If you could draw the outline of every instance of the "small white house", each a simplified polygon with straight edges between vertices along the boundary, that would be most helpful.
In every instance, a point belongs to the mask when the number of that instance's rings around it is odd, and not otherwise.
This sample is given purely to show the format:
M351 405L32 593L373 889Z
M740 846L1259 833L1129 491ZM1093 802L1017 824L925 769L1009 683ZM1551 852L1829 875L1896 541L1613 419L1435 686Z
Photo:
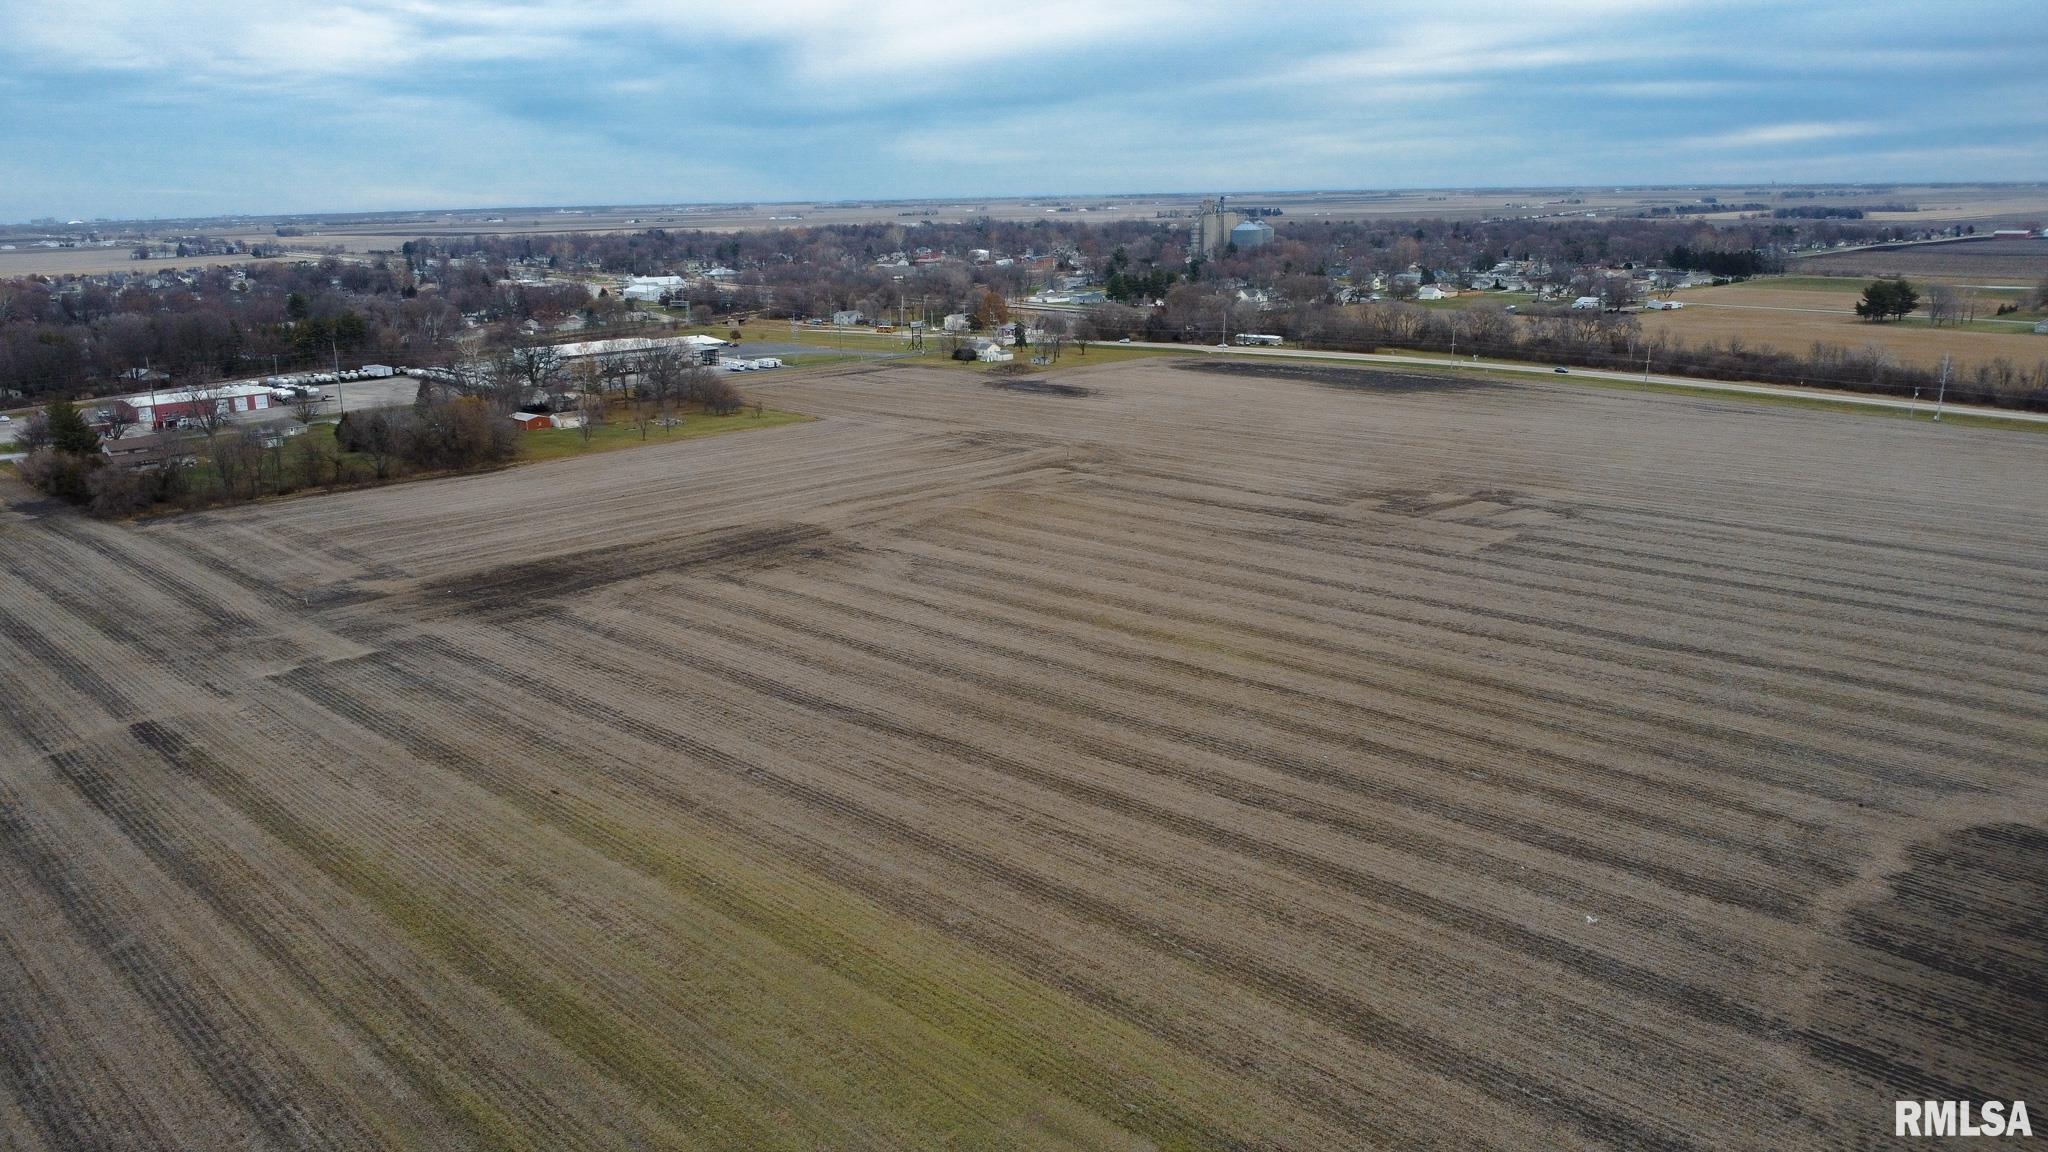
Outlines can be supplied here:
M984 363L1006 363L1014 360L1014 354L997 342L992 340L980 344L977 349L976 359Z
M1582 296L1575 299L1569 307L1573 310L1583 310L1600 311L1603 307L1601 299L1597 296Z
M685 283L683 277L676 275L630 277L621 294L625 299L643 302L656 302L663 296L682 289Z
M1448 291L1435 285L1424 285L1418 289L1415 299L1422 301L1436 301L1446 299L1458 294L1454 291Z
M942 324L943 330L950 333L958 333L970 330L971 324L970 318L967 314L959 313L945 315Z
M853 326L861 324L864 318L863 314L857 309L835 311L832 316L832 324L840 326Z

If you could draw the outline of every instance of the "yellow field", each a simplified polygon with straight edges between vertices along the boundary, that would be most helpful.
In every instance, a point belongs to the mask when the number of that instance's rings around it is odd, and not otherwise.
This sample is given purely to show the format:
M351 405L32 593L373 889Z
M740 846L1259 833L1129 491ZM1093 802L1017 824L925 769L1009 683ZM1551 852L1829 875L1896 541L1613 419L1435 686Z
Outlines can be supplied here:
M138 260L132 258L129 247L90 247L60 249L26 248L0 252L0 280L32 275L96 275L117 272L154 272L166 269L182 269L220 265L243 265L310 258L308 253L293 253L285 257L259 259L246 255L195 256L162 259Z
M2048 338L2031 333L2031 324L2040 317L2029 312L2006 318L2025 320L1992 332L1983 325L1967 329L1930 327L1922 317L1876 325L1859 319L1852 311L1865 282L1859 280L1821 281L1814 278L1784 278L1689 290L1676 296L1688 306L1679 312L1645 312L1640 319L1645 333L1667 333L1690 344L1739 339L1752 346L1765 345L1801 354L1817 341L1859 348L1870 343L1896 353L1903 363L1930 366L1951 354L1959 364L1972 365L2003 357L2023 365L2048 356ZM1989 319L1998 302L2011 294L1981 293L1980 318Z

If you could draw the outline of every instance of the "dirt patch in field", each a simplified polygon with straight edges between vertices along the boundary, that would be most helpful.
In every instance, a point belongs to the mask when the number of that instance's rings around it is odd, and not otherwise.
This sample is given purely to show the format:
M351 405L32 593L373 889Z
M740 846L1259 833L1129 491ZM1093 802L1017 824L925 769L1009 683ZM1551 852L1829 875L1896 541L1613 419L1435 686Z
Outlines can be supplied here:
M1055 382L1039 378L994 378L986 381L986 386L998 390L1031 394L1068 397L1083 397L1093 395L1093 390L1082 386Z
M430 598L461 605L464 609L494 615L538 610L544 602L596 591L604 586L657 573L706 572L765 567L798 558L824 556L831 548L830 531L813 525L787 524L743 528L672 539L628 543L574 552L529 563L508 564L428 583L424 589Z
M1395 394L1459 391L1498 386L1496 382L1461 377L1397 373L1366 369L1300 364L1275 364L1244 361L1173 362L1172 367L1181 370L1248 378L1295 380L1328 386Z
M1880 896L1847 910L1835 942L1820 954L1821 981L1805 1028L1808 1054L1843 1085L1832 1102L1845 1117L1889 1115L1892 1099L2037 1100L2048 1096L2048 918L2048 830L2016 823L1965 828L1908 850L1906 870L1890 878Z

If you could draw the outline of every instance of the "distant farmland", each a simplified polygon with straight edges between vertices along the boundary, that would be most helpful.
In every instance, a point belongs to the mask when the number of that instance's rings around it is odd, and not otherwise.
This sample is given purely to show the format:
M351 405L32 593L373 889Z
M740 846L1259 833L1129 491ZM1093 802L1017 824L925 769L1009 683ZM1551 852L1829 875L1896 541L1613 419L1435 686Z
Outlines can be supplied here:
M2048 474L2040 435L1543 382L1140 361L1065 372L1047 386L987 387L975 374L867 365L753 385L768 403L821 418L784 428L130 526L81 521L9 490L0 544L0 1144L8 1148L1017 1149L1858 1149L1885 1140L1894 1097L2048 1100L2048 779Z
M1854 309L1867 279L1800 277L1764 277L1741 283L1685 290L1673 296L1688 305L1683 310L1642 312L1639 321L1645 333L1667 333L1695 345L1712 340L1725 345L1734 340L1802 355L1816 342L1859 349L1868 344L1890 350L1903 363L1932 368L1947 354L1966 370L2001 357L2025 369L2048 358L2048 338L2030 331L2039 314L2028 312L1994 318L1996 305L2018 298L2015 292L1980 292L1977 323L1969 327L1931 326L1923 313L1901 322L1872 323L1855 316Z
M1898 275L1982 284L2036 285L2048 276L2048 239L1975 240L1946 243L1909 245L1844 253L1823 253L1803 257L1794 262L1793 270L1803 275L1871 276Z

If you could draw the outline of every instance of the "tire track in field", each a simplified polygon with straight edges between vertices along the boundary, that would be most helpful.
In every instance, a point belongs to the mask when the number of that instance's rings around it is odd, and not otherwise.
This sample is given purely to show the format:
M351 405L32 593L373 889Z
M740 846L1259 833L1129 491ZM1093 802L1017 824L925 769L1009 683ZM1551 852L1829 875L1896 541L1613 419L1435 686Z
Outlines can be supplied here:
M1330 623L1290 608L1289 604L1306 603L1351 615L1380 616L1413 626L1448 633L1494 646L1529 647L1526 641L1491 630L1436 619L1386 614L1359 604L1296 597L1284 602L1271 600L1271 589L1264 589L1260 611L1313 628L1328 629ZM1794 745L1797 761L1825 757L1830 765L1884 782L1941 794L1990 792L1985 786L1893 764L1880 764L1838 753L1831 755ZM1002 582L1076 601L1076 587L1072 581L1032 576L1016 568L1017 559L983 545L921 541L934 548L972 558L978 565L1003 569ZM1222 630L1316 648L1342 658L1356 660L1358 649L1325 639L1247 623L1242 617L1192 610L1186 605L1177 608L1176 620L1201 623ZM1087 601L1113 606L1143 618L1156 614L1157 600L1091 588ZM1541 651L1566 655L1613 667L1635 669L1640 665L1618 659L1615 654L1588 645L1564 643L1545 646ZM1944 746L1887 735L1887 740L1937 758L1947 751ZM2032 762L1999 756L1992 761L1998 767L2030 772L2036 767ZM1106 581L1156 595L1157 590L1125 574ZM1786 681L1797 677L1781 675L1774 694L1787 699L1805 695ZM1927 718L1924 726L1953 731L1954 720L1937 724L1931 714L1914 712L1915 722ZM2009 744L2009 732L1994 729L1982 736ZM1693 706L1726 707L1724 702L1681 698ZM1716 740L1727 737L1740 741L1743 735L1709 727ZM1803 717L1810 728L1826 722L1810 715ZM1897 701L1899 692L1885 692L1886 697ZM943 585L950 591L959 591L958 585ZM1623 711L1615 713L1625 718L1635 714ZM1668 670L1682 675L1683 666Z
M390 741L419 760L456 775L534 819L555 828L603 856L666 885L669 879L648 869L646 858L600 835L537 784L522 787L515 779L406 718L378 708L353 688L354 680L340 684L313 666L278 678L311 701L362 729ZM425 640L378 654L373 660L381 674L396 678L410 698L470 707L474 704L446 691L445 678L410 672L396 662L410 651L443 656L455 651L437 642ZM680 796L656 777L625 762L621 778L660 800L678 814L708 821L746 836L745 828ZM716 749L661 731L638 726L620 732L672 752L704 747L727 776L758 785L763 771ZM1149 1125L1165 1120L1166 1135L1201 1131L1200 1118L1180 1111L1162 1097L1144 1105ZM498 722L530 739L536 748L548 748L566 756L582 750L555 740L546 728L525 722L517 712L500 711ZM469 653L460 657L459 666L513 675L512 671ZM1366 1117L1324 1109L1326 1113L1353 1127ZM931 919L928 909L918 909L912 919L943 930L947 925ZM830 954L811 957L819 965L836 971L840 958ZM1099 1008L1116 1001L1099 990L1091 1005ZM853 888L872 897L883 891L866 882ZM884 903L900 912L901 893ZM572 707L582 711L580 700L572 697ZM1149 1022L1133 1018L1126 1021L1145 1026Z
M1384 725L1397 721L1436 734L1473 741L1506 756L1538 759L1630 789L1653 789L1744 818L1768 821L1808 832L1824 831L1832 824L1787 813L1679 779L1662 778L1622 767L1573 757L1505 737L1502 729L1457 727L1411 712L1397 714L1353 698L1314 692L1084 635L1061 634L1060 646L1163 673L1161 679L1149 680L1108 672L1102 664L1065 660L1040 652L857 607L842 597L830 598L780 583L759 585L775 595L892 628L1031 661L1072 675L1092 677L1132 691L1143 691L1221 715L1253 717L1302 734L1332 731L1269 708L1251 708L1223 695L1201 695L1166 684L1165 676L1226 688L1269 694ZM884 589L813 574L810 580L924 610L934 617L971 622L985 629L1042 640L1047 634L1041 622L1022 622L991 612L915 595L900 581ZM1424 704L1469 709L1469 703L1344 675L1335 670L1289 665L1285 669L1315 679L1369 688ZM1531 720L1526 726L1558 736L1584 739L1583 730ZM1619 744L1610 733L1600 743L1644 754L1661 749L1663 745ZM1561 790L1529 780L1525 785L1543 794ZM1016 609L1027 602L1004 598L1003 605Z
M1104 708L1070 693L1057 693L1035 685L969 672L949 663L889 657L880 646L851 643L873 657L990 692L992 698L1023 697L1116 727L1146 733L1165 741L1267 769L1279 775L1432 816L1537 849L1638 876L1710 901L1788 922L1797 921L1803 901L1797 895L1751 881L1743 888L1720 883L1581 841L1532 821L1483 816L1475 808L1303 757L1279 753L1245 741L1193 732L1170 724ZM1084 754L1186 784L1215 797L1385 845L1402 837L1383 822L1305 805L1301 798L1261 787L1239 777L1199 772L1180 760L1128 742L1067 731L1038 731L997 709L980 704L971 693L950 697L948 706L992 724L1061 744ZM798 649L692 617L689 627L740 645L775 651L783 657L828 673L834 669ZM1438 775L1451 775L1449 763L1359 737L1346 743L1381 759ZM625 633L580 621L577 625L625 644ZM1687 832L1683 838L1705 845L1713 837Z
M559 999L524 959L470 934L428 945L460 975L540 1034L551 1037L623 1097L658 1108L678 1123L702 1122L711 1115L734 1120L734 1109L675 1068L643 1069L630 1065L627 1047L598 1037L565 1035L566 1025L546 1017L545 1009ZM294 850L339 886L387 916L392 896L412 893L396 876L376 867L337 838L262 795L241 773L165 727L147 724L136 727L136 735L172 766L206 788L226 804ZM739 1117L743 1140L770 1147L762 1134L771 1130L763 1118ZM400 910L411 923L393 924L417 942L418 921L431 911L415 903ZM609 1022L617 1029L645 1029L641 1022L620 1017Z
M1490 568L1469 566L1476 557L1512 556L1545 559L1603 567L1579 555L1552 552L1521 541L1539 541L1552 546L1570 546L1619 554L1628 551L1611 545L1589 543L1582 534L1563 538L1556 531L1532 527L1518 532L1513 539L1496 542L1470 553L1355 535L1371 529L1371 524L1346 515L1310 520L1332 531L1328 539L1316 538L1317 543L1347 544L1347 550L1335 554L1378 556L1385 553L1443 561L1445 565L1403 563L1402 571L1416 570L1549 593L1581 594L1574 588L1556 584L1511 579ZM2005 607L1931 596L1925 593L1870 588L1880 599L1860 600L1798 588L1719 577L1697 581L1844 608L1848 620L1863 620L1872 612L1959 622L1997 634L2009 634L2014 630L1996 621L1944 610L1915 608L1901 601L1966 605L1979 608ZM1190 514L1216 507L1240 511L1255 519L1280 518L1297 522L1301 517L1226 501L1204 501L1192 507L1187 499L1155 490L1112 483L1094 484L1093 491L1120 498L1121 504L1151 509L1172 517L1175 527L1197 535L1215 536L1214 526L1193 529L1186 524ZM1742 607L1749 601L1689 587L1681 609L1700 600ZM1270 542L1271 532L1248 526L1231 533L1251 542ZM1667 599L1652 603L1615 595L1614 601L1669 611L1675 606ZM1857 584L1800 576L1800 582L1855 589ZM1630 565L1615 564L1614 571L1635 571ZM1602 588L1602 596L1611 595L1611 589ZM1319 548L1318 555L1333 554ZM1681 578L1665 570L1663 575Z
M71 690L90 700L112 718L126 720L138 716L138 709L128 694L113 684L96 669L57 645L42 631L29 625L17 616L4 604L0 604L0 634L49 672L53 673Z
M1709 574L1722 568L1695 563L1694 569L1705 567L1707 571L1690 570L1678 572L1639 562L1625 562L1617 559L1587 560L1584 555L1557 551L1534 544L1511 541L1488 546L1487 554L1542 560L1587 566L1601 571L1629 573L1751 593L1789 597L1804 603L1824 604L1856 612L1962 625L2005 633L2048 637L2048 628L2015 622L2010 615L1998 620L1957 612L1911 606L1912 602L1928 601L1930 597L1906 593L1894 593L1881 600L1866 600L1807 589L1787 589L1767 583ZM1600 549L1610 553L1619 553L1619 549Z
M1302 584L1369 600L1377 613L1382 602L1409 604L1457 618L1472 617L1520 627L1542 637L1561 633L1571 638L1548 647L1610 662L1614 657L1584 643L1587 639L1603 641L1623 651L1641 649L1706 664L1723 664L1796 682L1816 680L1896 698L1937 701L1958 709L1991 712L2022 720L2036 719L2038 709L1953 693L1926 686L1901 684L1844 670L1776 660L1710 646L1628 632L1583 622L1560 622L1523 612L1378 587L1240 559L1229 566L1229 572L1271 577L1281 585ZM1120 557L1118 562L1157 572L1158 559L1166 556L1204 566L1214 566L1215 556L1152 546L1143 556L1128 556L1129 548L1060 536L1042 542L1039 547L1064 545L1069 552ZM1964 734L1999 736L2003 731L1951 715L1904 708L1925 724ZM1470 625L1459 626L1443 619L1403 618L1416 623L1499 642L1518 643L1512 636ZM1367 611L1359 603L1295 596L1296 600L1346 611ZM1254 586L1220 576L1217 581L1270 597L1277 591L1273 584ZM1000 544L1011 542L956 526L951 532ZM1027 535L1050 535L1028 525L1016 529Z
M735 757L695 738L647 724L581 692L562 689L448 645L437 637L421 637L421 645L537 696L546 695L580 716L813 808L904 844L1118 932L1154 950L1181 956L1228 979L1261 989L1369 1047L1391 1052L1409 1064L1467 1085L1509 1107L1535 1113L1627 1148L1677 1149L1694 1147L1680 1136L1604 1111L1596 1103L1572 1099L1477 1054L1453 1052L1441 1040L1402 1024L1336 990L1242 952L1185 933L1051 877L1023 872L925 827L875 809L820 786ZM1667 978L1589 953L1590 979L1610 979L1623 971L1637 977L1635 991L1675 984ZM1690 989L1693 1016L1717 1000L1723 1009L1721 1023L1742 1030L1762 1026L1754 1014L1701 989ZM1512 932L1548 944L1547 954L1568 954L1578 947L1513 926ZM946 739L908 732L908 738L929 747ZM1150 1032L1156 1023L1142 1016L1128 1016L1129 1021ZM422 733L415 735L430 749L435 741ZM1484 917L1474 914L1463 929ZM1682 1003L1686 995L1665 994ZM787 701L787 691L770 693ZM1120 1016L1129 1009L1115 1001Z
M349 1029L353 1040L375 1054L385 1069L409 1082L455 1132L472 1124L471 1112L452 1100L446 1067L460 1067L466 1041L449 1019L347 935L335 931L315 912L294 907L230 851L204 852L166 823L129 773L113 771L107 763L66 752L47 758L53 773L71 787L84 802L114 823L155 865L232 928L306 999ZM324 983L306 968L304 953L310 949L345 957L363 980L357 992L371 991L389 1015L407 1023L404 1035L377 1020L365 1004ZM151 720L130 725L129 737L183 779L214 795L203 776L191 770L188 742L168 728ZM546 1113L528 1112L529 1133L557 1148L603 1147L553 1123ZM502 1096L516 1096L528 1090L488 1065L465 1070L482 1077ZM435 1054L434 1064L423 1063L415 1050L423 1048ZM567 1114L561 1100L554 1110Z
M1674 764L1778 787L1801 796L1855 807L1862 799L1823 782L1768 776L1693 750L1693 744L1718 739L1722 730L1672 717L1626 710L1588 697L1457 669L1388 651L1371 653L1374 660L1414 675L1396 681L1363 676L1339 666L1307 663L1268 649L1257 654L1256 662L1284 672L1365 692L1411 700L1425 706L1451 708L1490 718L1502 726L1525 726L1563 738L1585 739L1586 730L1510 705L1488 705L1486 698L1514 698L1602 716L1685 739L1640 741L1605 732L1599 737L1606 746L1656 757ZM883 589L856 583L861 591L990 627L1042 636L1039 620L1049 619L1126 638L1125 643L1162 643L1157 632L1074 609L1071 604L989 592L930 579L926 569L919 589L910 581L898 581ZM1155 663L1180 675L1233 687L1248 686L1278 692L1294 692L1289 686L1068 632L1059 635L1062 644L1107 657ZM1789 819L1792 825L1813 830L1829 827L1710 792L1699 792L1701 802L1756 817ZM1328 643L1271 630L1259 634L1334 655L1358 656L1356 652ZM1481 689L1486 697L1430 692L1414 683L1418 677ZM1673 787L1681 797L1695 794L1692 786L1651 779L1644 782L1656 788ZM953 600L935 599L941 593L988 607L977 611ZM1778 751L1787 758L1805 753L1801 745ZM1033 619L1021 621L1003 613L1028 612ZM778 584L779 594L799 594ZM1341 704L1344 698L1315 696Z
M282 1078L251 1058L268 1047L254 1042L259 1030L233 1007L231 998L208 973L178 959L169 948L124 927L128 918L119 914L81 867L29 816L25 799L5 781L0 779L0 846L26 871L64 916L68 925L113 967L180 1045L182 1051L227 1100L239 1107L270 1141L283 1148L354 1149L366 1146L368 1136L346 1112L307 1101Z
M1104 926L1156 950L1177 954L1226 977L1266 992L1370 1047L1390 1051L1410 1064L1477 1089L1512 1109L1531 1110L1597 1138L1632 1148L1669 1149L1693 1147L1686 1139L1605 1111L1590 1101L1572 1099L1475 1054L1456 1052L1442 1040L1404 1025L1338 991L1237 949L1188 934L1049 876L1022 872L933 831L768 768L747 765L700 741L645 725L593 699L571 693L564 697L569 707L650 742L745 775L751 782L841 817ZM697 670L747 685L769 697L1035 783L1078 800L1107 795L1106 790L1063 780L949 738L906 727L861 710L709 661L693 665ZM1096 805L1131 817L1152 809L1154 823L1251 856L1293 858L1303 872L1328 882L1333 874L1351 881L1336 886L1369 894L1385 881L1348 875L1342 867L1149 805L1114 802ZM1674 984L1666 978L1601 957L1587 965L1618 986L1634 991ZM1582 949L1511 925L1509 933L1553 961ZM1723 1026L1753 1017L1721 1000ZM1694 988L1692 1015L1719 997ZM544 690L522 674L504 668L513 682L531 692ZM1448 926L1468 932L1487 918L1476 913ZM1640 980L1614 980L1624 970Z
M1927 603L1955 610L1984 610L2007 614L2039 609L2048 599L2031 595L2025 587L1990 588L1939 575L1918 579L1894 577L1891 585L1861 582L1884 579L1884 574L1857 567L1823 568L1788 559L1771 568L1729 556L1726 540L1708 537L1685 555L1657 549L1671 540L1671 533L1658 533L1646 541L1627 535L1610 536L1583 533L1567 536L1553 530L1533 529L1502 546L1517 549L1571 549L1555 559L1613 567L1606 562L1585 559L1588 554L1618 556L1684 582L1691 579L1681 570L1702 554L1712 555L1711 570L1754 579L1759 588L1772 594L1828 602L1829 593L1814 594L1811 589L1839 589L1863 593L1867 599L1853 601L1845 618L1856 619L1856 608L1878 608L1901 599ZM1997 635L2013 631L2009 620L1977 620L1975 624Z
M892 629L1023 662L1045 671L1114 687L1140 697L1171 701L1202 712L1250 722L1445 778L1466 776L1440 758L1353 731L1342 731L1261 708L1212 699L1156 681L1142 680L983 639L964 638L927 625L880 616L843 603L777 590L777 594L808 601L822 610L820 618L802 620L752 604L741 611L794 635L822 635L839 645L904 669L930 673L988 693L959 699L954 704L993 723L1014 727L1017 722L1001 711L979 706L976 699L1028 698L1055 709L1265 767L1280 774L1468 824L1444 812L1465 808L1379 778L1366 780L1339 767L1271 751L1256 743L1198 732L1097 703L1085 695L1044 686L1058 681L1006 679L929 656L905 657L886 646L822 628L818 621L832 612L868 619ZM1777 868L1813 869L1822 881L1840 882L1854 871L1824 859L1787 860L1769 846L1740 840L1689 822L1640 810L1570 789L1494 771L1488 782L1514 794L1535 797L1615 822L1716 847ZM1639 787L1645 782L1632 774L1408 716L1400 716L1356 702L1318 697L1318 701L1380 726L1410 725L1447 739L1480 745L1502 755L1530 760L1565 773L1614 779ZM1727 893L1692 892L1720 903L1739 905L1780 918L1795 916L1804 899L1789 892L1762 893L1752 886L1732 900ZM1060 732L1038 732L1049 740L1074 740L1075 746L1119 763L1160 765L1166 758L1124 742L1084 741ZM650 605L641 611L683 627L705 629L714 626ZM1669 871L1655 862L1634 861L1624 869L1664 882ZM1488 827L1526 845L1585 860L1584 851L1568 852ZM1705 882L1689 875L1665 886L1681 891ZM1290 799L1269 795L1263 801L1275 810L1291 810ZM746 643L747 635L728 629L713 629L734 643ZM777 648L792 659L808 659L786 644Z
M169 1148L176 1137L123 1090L94 1050L77 1042L50 1014L58 997L32 979L9 935L0 932L0 1085L52 1150L125 1150L139 1145ZM6 1127L0 1123L0 1145L13 1146Z

